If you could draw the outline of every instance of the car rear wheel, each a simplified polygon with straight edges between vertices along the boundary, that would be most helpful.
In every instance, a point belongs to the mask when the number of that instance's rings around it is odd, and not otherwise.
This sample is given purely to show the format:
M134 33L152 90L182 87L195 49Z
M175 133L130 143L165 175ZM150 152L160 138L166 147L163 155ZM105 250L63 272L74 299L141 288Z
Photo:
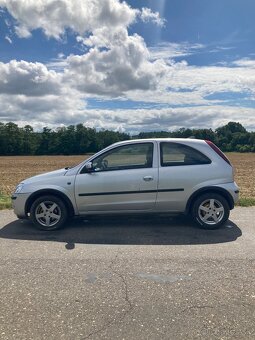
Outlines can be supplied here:
M57 230L63 226L67 219L68 214L67 213L67 209L64 203L60 198L54 196L48 195L50 196L43 196L36 199L33 203L30 210L30 218L36 227L39 229L47 231Z
M201 228L208 229L217 229L226 222L229 216L230 209L228 204L225 198L219 194L213 193L207 193L202 195L196 199L193 205L192 212L193 217L197 223Z

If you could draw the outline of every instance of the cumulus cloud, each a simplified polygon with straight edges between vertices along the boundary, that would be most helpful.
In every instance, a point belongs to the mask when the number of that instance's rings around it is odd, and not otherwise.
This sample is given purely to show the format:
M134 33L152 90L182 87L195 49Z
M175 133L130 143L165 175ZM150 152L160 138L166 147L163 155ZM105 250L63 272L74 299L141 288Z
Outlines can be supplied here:
M139 89L143 90L154 89L163 73L164 66L162 62L153 62L149 60L149 52L143 39L136 34L128 35L128 26L138 18L144 21L150 21L160 25L164 24L158 13L154 13L149 9L144 8L140 10L132 8L125 2L117 0L77 0L73 1L67 0L0 0L0 5L6 8L17 21L16 32L21 37L28 37L33 30L38 28L42 29L47 36L60 39L67 27L79 35L76 38L77 42L86 47L86 53L81 56L71 56L58 62L54 62L49 65L52 69L58 71L65 70L64 75L65 82L72 82L72 86L85 93L99 94L107 94L111 96L118 96L127 91Z
M1 105L0 118L0 122L10 122L8 121L18 122L24 126L27 122L31 125L41 128L44 126L55 128L63 124L68 125L82 122L86 122L86 116L84 113L84 109L86 106L86 102L74 91L69 90L65 91L59 95L49 94L48 95L35 97L36 96L17 95L13 96L8 94L0 94L0 101Z
M57 127L63 123L69 124L83 120L84 116L82 111L86 106L86 101L81 97L79 93L61 81L62 74L51 70L48 70L46 66L40 63L31 63L13 60L8 63L0 63L0 72L1 76L0 83L0 103L1 107L0 114L0 121L4 122L13 121L23 125L30 124L38 128L45 126Z
M164 25L164 21L159 15L146 8L140 10L132 8L125 2L117 0L0 0L0 6L6 8L16 21L16 32L19 37L29 38L35 29L42 29L46 36L61 40L67 29L73 31L77 42L85 54L66 56L60 53L56 59L46 64L12 60L7 63L0 63L0 100L1 106L0 121L29 122L37 127L47 126L54 127L64 124L73 124L81 122L88 126L107 128L124 131L136 132L140 130L173 130L183 126L198 127L216 127L231 120L238 120L248 128L255 129L254 116L254 108L243 108L227 106L224 100L208 99L211 94L230 91L234 93L246 92L255 96L254 60L241 59L230 64L202 67L189 65L186 61L174 62L173 58L187 56L204 50L205 46L201 44L180 43L164 43L148 49L142 37L136 34L130 35L128 27L137 20L149 21L159 26ZM162 105L161 108L130 110L105 110L87 109L85 100L92 95L97 98L119 98Z
M147 22L152 22L161 27L163 27L165 23L165 21L162 17L161 19L159 12L154 12L149 8L142 8L142 11L140 12L140 16L142 20L142 21Z
M127 91L140 89L141 90L155 89L158 81L163 76L166 65L160 61L151 62L149 59L149 52L143 39L137 34L130 36L125 28L120 28L114 31L110 31L106 28L101 28L94 31L95 33L82 42L88 46L92 46L89 52L81 56L69 56L66 61L68 65L65 70L65 79L71 79L73 85L82 92L97 94L107 94L111 96L118 96Z
M31 63L24 61L19 61L13 60L8 63L4 63L0 62L0 72L1 76L0 81L0 93L15 95L19 95L21 94L31 96L43 96L47 94L58 94L60 91L60 78L58 74L53 71L49 71L46 66L40 63Z
M43 64L12 61L6 64L0 63L0 71L2 75L0 83L0 98L1 108L0 121L6 122L10 120L18 122L28 122L38 128L44 126L54 127L64 124L75 124L81 122L88 126L132 132L151 130L173 130L183 126L215 128L231 120L240 121L247 129L255 129L254 117L255 108L227 106L227 103L207 99L206 95L217 92L232 91L241 92L247 90L251 93L255 88L255 77L246 66L233 68L220 66L202 67L189 66L185 63L176 63L171 66L159 65L166 72L156 90L149 89L145 91L143 87L136 89L131 78L131 85L127 83L128 76L124 74L123 89L120 79L111 83L109 78L103 78L109 69L113 70L114 64L107 51L105 56L97 55L97 49L95 46L86 56L71 56L65 60L66 65L64 73L50 70ZM121 89L123 91L122 98L128 98L134 101L142 100L151 104L159 103L158 107L147 109L138 109L100 110L87 108L85 98L94 91L95 96L103 95L104 99L119 94ZM138 58L137 67L145 61ZM93 72L88 70L97 65ZM95 61L98 57L96 63L90 63L90 59ZM89 58L85 63L84 57ZM84 82L84 74L87 76ZM160 107L163 102L165 106ZM120 88L115 84L119 84Z
M13 17L17 20L16 33L23 38L29 37L32 31L36 29L42 29L47 36L59 39L64 33L67 28L81 35L101 27L107 27L111 29L118 27L127 27L139 17L145 21L151 21L159 25L163 22L158 13L154 13L150 10L145 8L141 11L130 7L126 2L121 2L118 0L77 0L73 1L67 0L0 0L0 6L6 8Z

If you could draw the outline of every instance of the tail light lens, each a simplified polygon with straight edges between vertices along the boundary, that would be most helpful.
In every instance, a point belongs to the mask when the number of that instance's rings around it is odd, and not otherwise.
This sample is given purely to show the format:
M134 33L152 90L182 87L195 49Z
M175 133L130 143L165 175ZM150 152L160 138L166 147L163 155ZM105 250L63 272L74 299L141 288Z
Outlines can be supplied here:
M207 140L205 141L216 153L230 165L232 166L229 160L226 156L213 142Z

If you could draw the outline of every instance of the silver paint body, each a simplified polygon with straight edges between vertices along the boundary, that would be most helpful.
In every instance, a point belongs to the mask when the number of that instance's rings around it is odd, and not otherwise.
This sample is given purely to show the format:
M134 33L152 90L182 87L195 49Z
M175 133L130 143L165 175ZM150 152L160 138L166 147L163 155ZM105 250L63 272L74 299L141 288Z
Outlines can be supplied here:
M227 191L232 197L235 203L238 199L238 188L233 178L233 168L225 161L203 140L162 138L163 139L150 139L132 140L114 144L92 156L80 164L68 170L63 169L32 177L23 181L22 190L18 193L14 193L13 207L16 215L20 218L26 218L25 205L28 198L37 191L51 189L66 195L73 205L75 215L127 213L144 212L166 212L181 213L185 211L188 200L193 193L204 187L219 187ZM153 143L154 147L152 167L136 169L81 173L85 164L107 151L111 150L122 145L147 142ZM160 142L172 142L187 145L201 152L211 160L211 164L177 166L161 167L160 162ZM184 191L169 191L181 188ZM86 196L79 196L85 192ZM161 190L170 190L165 193ZM135 191L137 193L126 193Z

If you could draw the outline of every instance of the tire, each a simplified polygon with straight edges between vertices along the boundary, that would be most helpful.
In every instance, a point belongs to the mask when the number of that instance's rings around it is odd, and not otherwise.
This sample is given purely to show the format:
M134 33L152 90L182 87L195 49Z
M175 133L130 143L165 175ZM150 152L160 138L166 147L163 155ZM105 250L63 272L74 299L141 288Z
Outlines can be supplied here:
M213 193L206 193L197 198L194 203L192 207L192 215L195 221L200 228L207 229L216 229L223 225L227 221L229 217L230 209L228 203L224 197L219 194Z
M55 196L50 195L46 195L38 198L34 201L31 207L30 212L30 218L33 223L38 229L46 231L51 231L59 229L63 226L66 221L68 216L68 212L66 206L63 201L59 198Z

